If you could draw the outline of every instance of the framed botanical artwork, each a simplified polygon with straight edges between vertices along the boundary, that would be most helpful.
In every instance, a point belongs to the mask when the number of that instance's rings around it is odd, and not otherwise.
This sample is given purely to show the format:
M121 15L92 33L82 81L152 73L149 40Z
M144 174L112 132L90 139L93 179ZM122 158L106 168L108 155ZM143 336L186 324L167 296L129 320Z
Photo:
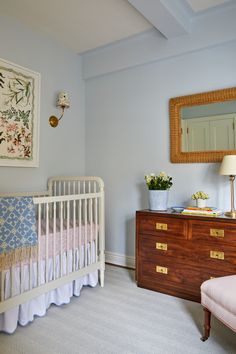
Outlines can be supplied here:
M39 159L39 115L40 93L40 74L7 61L0 59L0 166L38 167Z

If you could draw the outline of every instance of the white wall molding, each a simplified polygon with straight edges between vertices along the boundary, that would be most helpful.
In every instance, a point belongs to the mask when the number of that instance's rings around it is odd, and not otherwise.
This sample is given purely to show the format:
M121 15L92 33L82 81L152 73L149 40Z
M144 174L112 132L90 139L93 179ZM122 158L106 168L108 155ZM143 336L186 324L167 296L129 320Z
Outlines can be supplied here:
M113 264L123 266L135 269L135 257L124 255L112 252L105 252L105 262Z

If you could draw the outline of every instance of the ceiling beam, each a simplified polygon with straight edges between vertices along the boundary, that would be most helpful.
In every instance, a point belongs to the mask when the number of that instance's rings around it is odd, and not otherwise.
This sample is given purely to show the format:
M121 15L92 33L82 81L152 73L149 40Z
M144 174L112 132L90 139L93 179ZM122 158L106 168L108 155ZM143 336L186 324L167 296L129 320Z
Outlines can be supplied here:
M177 0L173 1L167 0L128 0L128 2L136 8L150 23L168 39L169 38L177 37L186 34L190 32L191 18L189 18L189 13L187 17L187 15L184 6Z

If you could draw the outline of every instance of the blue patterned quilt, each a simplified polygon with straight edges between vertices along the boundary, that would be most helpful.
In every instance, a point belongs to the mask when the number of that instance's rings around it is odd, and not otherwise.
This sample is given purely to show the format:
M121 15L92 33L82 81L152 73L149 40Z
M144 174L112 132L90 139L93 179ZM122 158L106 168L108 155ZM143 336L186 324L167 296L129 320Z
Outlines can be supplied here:
M1 197L0 200L0 254L7 253L17 250L22 248L35 246L37 243L36 220L35 213L35 208L32 197Z

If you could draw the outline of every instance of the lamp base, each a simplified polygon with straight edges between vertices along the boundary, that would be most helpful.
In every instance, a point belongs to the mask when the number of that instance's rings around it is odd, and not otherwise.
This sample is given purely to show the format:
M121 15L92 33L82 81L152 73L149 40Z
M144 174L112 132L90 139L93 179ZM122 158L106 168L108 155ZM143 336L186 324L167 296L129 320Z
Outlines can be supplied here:
M230 211L229 211L224 214L226 216L232 218L236 218L236 211L234 210Z

